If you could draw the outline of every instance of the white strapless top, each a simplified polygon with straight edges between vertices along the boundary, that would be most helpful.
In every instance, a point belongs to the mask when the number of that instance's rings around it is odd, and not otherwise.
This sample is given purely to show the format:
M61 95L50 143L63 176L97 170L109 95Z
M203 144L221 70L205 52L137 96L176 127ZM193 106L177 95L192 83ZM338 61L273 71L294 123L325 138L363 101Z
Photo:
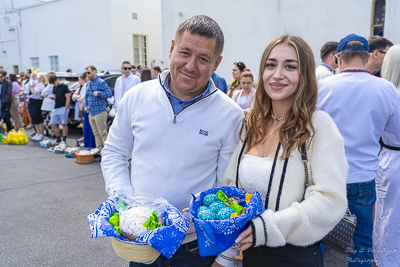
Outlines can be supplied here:
M262 198L263 202L265 202L265 199L268 188L268 183L269 183L271 171L274 160L273 158L253 156L246 153L240 163L239 170L239 175L241 184L243 187L243 189L250 193L254 191L258 191Z

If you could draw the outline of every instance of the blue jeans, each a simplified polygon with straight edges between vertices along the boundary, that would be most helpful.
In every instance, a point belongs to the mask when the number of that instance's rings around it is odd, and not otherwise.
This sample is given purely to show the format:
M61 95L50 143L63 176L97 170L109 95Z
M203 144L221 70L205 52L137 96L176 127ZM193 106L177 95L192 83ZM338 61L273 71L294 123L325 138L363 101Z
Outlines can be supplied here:
M131 261L129 267L207 267L211 266L217 256L201 257L198 249L197 240L191 242L181 245L175 254L169 259L162 255L160 255L154 263L148 265L132 262Z
M348 203L351 213L357 215L357 225L353 239L354 241L354 251L348 255L348 267L359 266L373 266L372 240L373 224L373 217L372 219L373 207L376 199L375 184L375 179L368 182L360 183L347 184L347 193Z

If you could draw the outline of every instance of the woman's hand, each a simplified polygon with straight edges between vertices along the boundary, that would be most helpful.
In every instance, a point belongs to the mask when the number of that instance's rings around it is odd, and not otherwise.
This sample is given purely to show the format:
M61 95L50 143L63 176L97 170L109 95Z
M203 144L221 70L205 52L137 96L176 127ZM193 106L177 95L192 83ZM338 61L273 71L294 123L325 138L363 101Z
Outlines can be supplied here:
M240 233L238 237L235 241L235 244L231 247L233 248L240 251L244 251L253 245L253 241L252 228L251 226L247 226L249 227L241 233Z

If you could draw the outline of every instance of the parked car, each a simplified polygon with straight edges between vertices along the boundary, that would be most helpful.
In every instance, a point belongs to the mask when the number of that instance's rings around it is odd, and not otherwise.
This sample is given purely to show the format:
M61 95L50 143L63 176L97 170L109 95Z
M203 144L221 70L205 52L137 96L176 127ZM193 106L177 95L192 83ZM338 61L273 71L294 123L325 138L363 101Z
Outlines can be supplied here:
M68 118L68 126L72 128L76 128L82 121L75 119L75 106L76 102L72 101L72 96L79 87L78 78L81 76L77 74L63 73L56 73L56 74L60 81L67 85L70 91L71 98L69 115ZM122 72L118 71L98 71L97 76L105 81L111 90L114 96L114 88L116 79L122 75ZM107 121L108 128L112 125L113 116L108 116ZM113 99L112 101L108 101L108 105L107 109L109 114L113 104Z

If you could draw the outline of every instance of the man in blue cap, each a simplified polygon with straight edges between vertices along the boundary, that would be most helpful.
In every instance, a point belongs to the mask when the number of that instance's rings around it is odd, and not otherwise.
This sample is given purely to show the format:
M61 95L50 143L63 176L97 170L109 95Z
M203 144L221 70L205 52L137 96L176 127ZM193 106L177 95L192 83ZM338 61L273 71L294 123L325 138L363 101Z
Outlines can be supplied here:
M336 53L340 74L328 77L318 82L319 92L317 107L329 113L337 125L344 139L346 156L349 164L349 171L347 181L347 194L350 211L357 216L357 225L354 237L354 253L350 253L348 259L348 266L373 266L372 236L373 226L372 212L376 197L375 190L375 178L379 162L378 155L380 148L379 140L382 133L386 131L396 136L400 135L400 103L398 94L394 85L386 80L370 75L366 67L369 57L369 46L366 39L353 33L339 41Z

